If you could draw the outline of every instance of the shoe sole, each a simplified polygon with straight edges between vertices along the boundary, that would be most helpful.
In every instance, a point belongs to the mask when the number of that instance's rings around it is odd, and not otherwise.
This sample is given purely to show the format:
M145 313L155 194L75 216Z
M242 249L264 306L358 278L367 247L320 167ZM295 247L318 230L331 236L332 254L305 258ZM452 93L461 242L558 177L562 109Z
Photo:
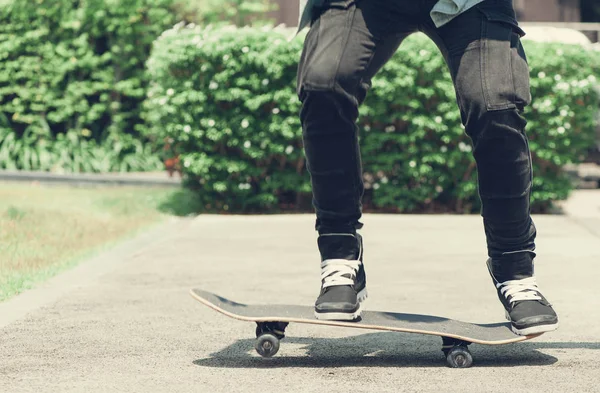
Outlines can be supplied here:
M552 324L544 324L521 329L517 328L511 322L511 328L512 332L518 335L522 336L526 336L544 333L554 331L558 329L558 322ZM508 321L512 322L507 312L506 317Z
M326 320L349 321L354 321L360 317L362 313L362 302L364 302L368 296L366 288L365 288L357 294L357 297L359 305L356 311L351 313L337 312L325 312L319 313L315 311L315 315L316 319L321 320Z

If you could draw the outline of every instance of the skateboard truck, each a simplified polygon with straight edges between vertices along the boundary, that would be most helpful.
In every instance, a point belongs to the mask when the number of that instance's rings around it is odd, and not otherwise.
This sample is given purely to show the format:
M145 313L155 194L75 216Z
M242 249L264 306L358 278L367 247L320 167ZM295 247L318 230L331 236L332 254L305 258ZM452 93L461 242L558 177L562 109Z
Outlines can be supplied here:
M281 322L256 322L257 326L256 331L256 335L257 339L255 345L256 352L263 357L272 357L278 352L280 345L280 340L285 337L285 330L289 323Z

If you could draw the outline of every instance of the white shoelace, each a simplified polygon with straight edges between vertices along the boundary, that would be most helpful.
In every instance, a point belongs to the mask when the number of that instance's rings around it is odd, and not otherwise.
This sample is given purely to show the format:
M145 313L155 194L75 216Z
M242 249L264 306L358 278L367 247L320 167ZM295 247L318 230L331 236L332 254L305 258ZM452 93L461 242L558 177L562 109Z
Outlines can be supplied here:
M526 279L506 281L495 285L501 292L504 297L508 299L510 298L510 304L514 303L518 301L529 300L541 300L541 299L535 277L525 278Z
M356 276L361 262L357 260L333 259L329 259L321 262L321 277L323 284L323 288L334 286L354 285L354 279Z

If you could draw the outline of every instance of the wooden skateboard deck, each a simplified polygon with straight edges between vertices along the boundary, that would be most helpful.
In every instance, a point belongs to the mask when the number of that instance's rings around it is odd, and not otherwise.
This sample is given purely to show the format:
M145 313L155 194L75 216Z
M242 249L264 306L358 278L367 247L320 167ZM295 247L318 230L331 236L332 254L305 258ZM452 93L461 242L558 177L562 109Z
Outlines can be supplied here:
M272 356L278 351L280 339L284 337L285 327L290 323L297 323L410 333L439 336L443 338L443 350L447 357L448 363L453 367L469 367L473 360L466 346L472 343L488 345L500 345L514 343L531 339L540 335L520 336L513 333L508 322L491 324L475 324L436 316L376 311L363 311L361 318L358 322L318 320L314 317L314 307L297 305L249 305L238 303L212 293L199 289L192 289L190 293L197 301L231 318L257 323L257 352L266 358Z

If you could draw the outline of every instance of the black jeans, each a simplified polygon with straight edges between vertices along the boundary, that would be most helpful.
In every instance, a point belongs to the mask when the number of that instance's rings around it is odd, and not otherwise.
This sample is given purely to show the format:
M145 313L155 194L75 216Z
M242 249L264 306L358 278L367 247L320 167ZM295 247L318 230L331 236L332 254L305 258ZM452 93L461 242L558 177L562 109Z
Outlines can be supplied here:
M482 212L489 253L492 258L533 255L536 230L530 215L530 195L532 183L531 159L522 111L531 101L527 60L519 38L524 34L517 24L511 0L487 0L472 8L440 28L436 28L428 13L438 0L325 0L325 6L318 10L306 39L298 71L297 93L302 103L301 118L307 167L311 177L314 204L317 216L317 229L349 226L360 227L361 201L364 191L361 159L357 136L358 108L365 98L373 76L387 62L407 36L418 31L425 33L436 43L444 56L452 76L463 124L473 144L473 152L477 165Z

